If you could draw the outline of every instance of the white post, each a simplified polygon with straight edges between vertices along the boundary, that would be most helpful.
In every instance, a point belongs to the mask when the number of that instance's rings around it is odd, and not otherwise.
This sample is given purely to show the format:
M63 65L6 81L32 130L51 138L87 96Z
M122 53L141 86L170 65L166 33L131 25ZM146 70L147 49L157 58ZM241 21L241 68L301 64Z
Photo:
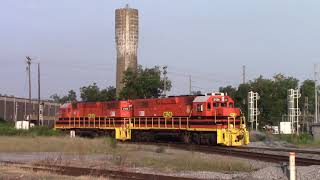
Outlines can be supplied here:
M289 179L292 180L296 180L296 174L295 159L295 152L290 152L289 155L289 170L290 174Z
M75 130L71 130L70 132L70 136L71 138L75 138Z

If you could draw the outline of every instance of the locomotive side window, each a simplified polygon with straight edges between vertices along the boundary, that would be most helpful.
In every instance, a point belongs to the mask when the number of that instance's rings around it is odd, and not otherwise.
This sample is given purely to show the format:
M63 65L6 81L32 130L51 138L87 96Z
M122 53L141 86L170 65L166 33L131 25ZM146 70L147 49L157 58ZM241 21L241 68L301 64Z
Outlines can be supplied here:
M207 104L207 109L208 111L211 110L211 103L209 101Z
M219 103L215 103L212 105L216 108L220 107L219 106Z
M202 112L203 110L203 104L197 104L197 110L198 112Z
M221 107L226 107L226 103L221 103Z
M229 103L229 108L233 108L233 103Z

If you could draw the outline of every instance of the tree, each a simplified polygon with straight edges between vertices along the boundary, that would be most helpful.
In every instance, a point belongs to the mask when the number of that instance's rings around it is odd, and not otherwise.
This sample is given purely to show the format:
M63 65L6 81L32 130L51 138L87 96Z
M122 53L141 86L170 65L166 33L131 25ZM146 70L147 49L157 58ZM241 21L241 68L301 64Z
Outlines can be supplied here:
M193 91L192 90L191 95L202 95L202 92L198 90L199 91Z
M229 95L234 99L236 106L241 108L242 112L247 115L248 102L247 101L248 92L251 91L258 92L260 96L260 100L258 102L258 106L260 111L260 115L259 117L260 121L260 125L271 124L277 124L281 119L282 115L287 114L287 93L288 89L294 89L298 87L298 79L291 77L287 77L282 74L277 74L271 79L267 79L262 76L260 76L254 80L249 82L245 84L241 84L236 88L229 86L220 88L220 91L224 92L228 92Z
M94 84L88 86L84 86L80 88L80 96L83 102L84 101L99 101L100 97L100 90L96 83L92 83Z
M315 84L313 80L304 80L300 88L301 92L300 105L300 107L302 111L307 110L307 107L304 106L307 98L308 100L308 111L310 111L305 113L309 113L313 114L315 110L315 97L314 86Z
M156 98L160 96L163 92L164 88L164 79L161 78L161 74L160 67L156 66L152 68L147 68L143 69L141 65L139 65L136 71L129 69L124 73L124 80L123 78L124 87L120 93L120 98L123 99L128 99L149 98ZM166 89L168 92L171 88L171 81L167 79L166 82Z
M69 102L76 102L77 100L77 96L75 91L73 90L69 90L68 93L68 95L62 97L58 96L60 95L54 94L49 98L53 99L54 102L61 103L61 104Z
M220 92L227 93L231 98L235 99L236 94L237 90L237 89L229 85L229 86L224 87L220 87L219 90Z
M116 98L116 88L112 86L107 87L106 89L102 89L100 92L100 100L109 101L115 100Z
M100 89L95 82L93 84L88 86L84 86L80 88L80 96L83 102L84 101L92 101L90 102L99 101L108 101L115 100L115 88L112 86L110 86L105 89Z

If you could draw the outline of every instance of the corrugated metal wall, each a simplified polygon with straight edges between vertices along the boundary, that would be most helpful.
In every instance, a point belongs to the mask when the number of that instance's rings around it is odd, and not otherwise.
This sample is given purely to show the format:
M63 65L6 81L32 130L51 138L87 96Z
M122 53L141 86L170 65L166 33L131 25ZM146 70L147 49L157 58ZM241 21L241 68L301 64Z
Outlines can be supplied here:
M31 119L36 120L37 120L38 105L38 101L34 100L32 100L30 104L29 99L13 97L0 96L0 118L1 118L8 121L15 121L24 120L28 114L31 114ZM50 102L46 101L42 101L44 104L44 120L49 121L53 121L58 110L59 110L60 104Z

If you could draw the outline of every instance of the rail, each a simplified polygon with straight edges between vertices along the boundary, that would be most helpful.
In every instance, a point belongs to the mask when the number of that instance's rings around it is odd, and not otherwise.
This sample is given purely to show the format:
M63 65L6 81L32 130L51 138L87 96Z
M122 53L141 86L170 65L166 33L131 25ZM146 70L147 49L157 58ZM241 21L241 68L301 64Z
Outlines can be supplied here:
M44 164L30 164L18 162L4 161L0 161L0 165L3 166L12 166L17 167L21 169L35 171L33 172L42 171L49 172L57 174L72 176L92 176L101 178L101 177L105 178L118 179L129 179L136 180L155 179L172 180L189 180L194 179L196 178L191 178L175 176L156 174L136 172L132 172L120 170L104 169L99 169L83 167L67 166L60 165Z

